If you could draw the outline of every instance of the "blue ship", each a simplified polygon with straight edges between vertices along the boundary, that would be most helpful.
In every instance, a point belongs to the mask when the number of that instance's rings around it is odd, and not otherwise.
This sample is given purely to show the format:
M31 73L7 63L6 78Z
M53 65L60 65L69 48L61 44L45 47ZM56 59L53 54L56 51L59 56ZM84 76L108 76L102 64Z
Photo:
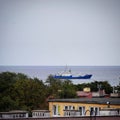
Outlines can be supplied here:
M90 79L92 76L92 74L78 75L74 76L76 75L72 75L71 70L67 71L66 69L65 71L57 74L53 75L54 78L59 79Z

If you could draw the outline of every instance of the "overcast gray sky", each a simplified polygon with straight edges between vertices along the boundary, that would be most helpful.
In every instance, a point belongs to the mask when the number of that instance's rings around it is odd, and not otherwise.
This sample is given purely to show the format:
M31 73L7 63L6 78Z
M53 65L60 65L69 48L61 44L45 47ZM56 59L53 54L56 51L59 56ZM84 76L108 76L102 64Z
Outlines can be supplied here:
M120 65L120 0L0 0L0 65L67 65L100 65Z

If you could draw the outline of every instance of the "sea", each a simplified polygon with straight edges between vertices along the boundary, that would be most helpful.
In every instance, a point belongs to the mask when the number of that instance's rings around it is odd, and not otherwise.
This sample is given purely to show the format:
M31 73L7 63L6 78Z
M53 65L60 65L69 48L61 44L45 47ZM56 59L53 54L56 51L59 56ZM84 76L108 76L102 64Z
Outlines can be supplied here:
M92 78L90 79L75 79L71 80L73 84L78 84L91 82L98 81L109 81L107 82L111 84L111 86L113 86L120 85L119 82L120 84L120 66L68 66L68 69L70 69L72 73L72 74L77 75L79 75L92 74ZM53 75L58 73L59 72L64 71L66 68L66 66L0 66L0 73L3 72L9 71L10 72L21 73L25 74L29 77L34 78L36 77L44 82L46 82L47 79L49 75Z

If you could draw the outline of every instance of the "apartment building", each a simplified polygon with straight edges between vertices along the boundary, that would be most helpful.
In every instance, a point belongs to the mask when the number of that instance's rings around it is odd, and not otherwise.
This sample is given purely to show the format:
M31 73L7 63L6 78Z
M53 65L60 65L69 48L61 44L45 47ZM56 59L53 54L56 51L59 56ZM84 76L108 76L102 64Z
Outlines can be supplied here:
M69 117L76 116L89 116L91 115L100 116L104 114L102 113L107 113L103 115L106 115L120 115L120 98L79 98L75 99L52 99L48 100L49 104L49 109L51 118L52 117L64 117L71 116ZM105 112L102 112L103 111Z

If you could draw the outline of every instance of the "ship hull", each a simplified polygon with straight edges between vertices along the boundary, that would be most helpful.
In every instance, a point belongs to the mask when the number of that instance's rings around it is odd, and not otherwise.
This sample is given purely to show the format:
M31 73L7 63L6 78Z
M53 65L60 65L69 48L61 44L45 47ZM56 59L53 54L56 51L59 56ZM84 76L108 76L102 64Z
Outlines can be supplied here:
M69 76L63 76L55 75L54 78L59 79L89 79L93 76L92 75L88 75L80 76L71 76L73 75Z

